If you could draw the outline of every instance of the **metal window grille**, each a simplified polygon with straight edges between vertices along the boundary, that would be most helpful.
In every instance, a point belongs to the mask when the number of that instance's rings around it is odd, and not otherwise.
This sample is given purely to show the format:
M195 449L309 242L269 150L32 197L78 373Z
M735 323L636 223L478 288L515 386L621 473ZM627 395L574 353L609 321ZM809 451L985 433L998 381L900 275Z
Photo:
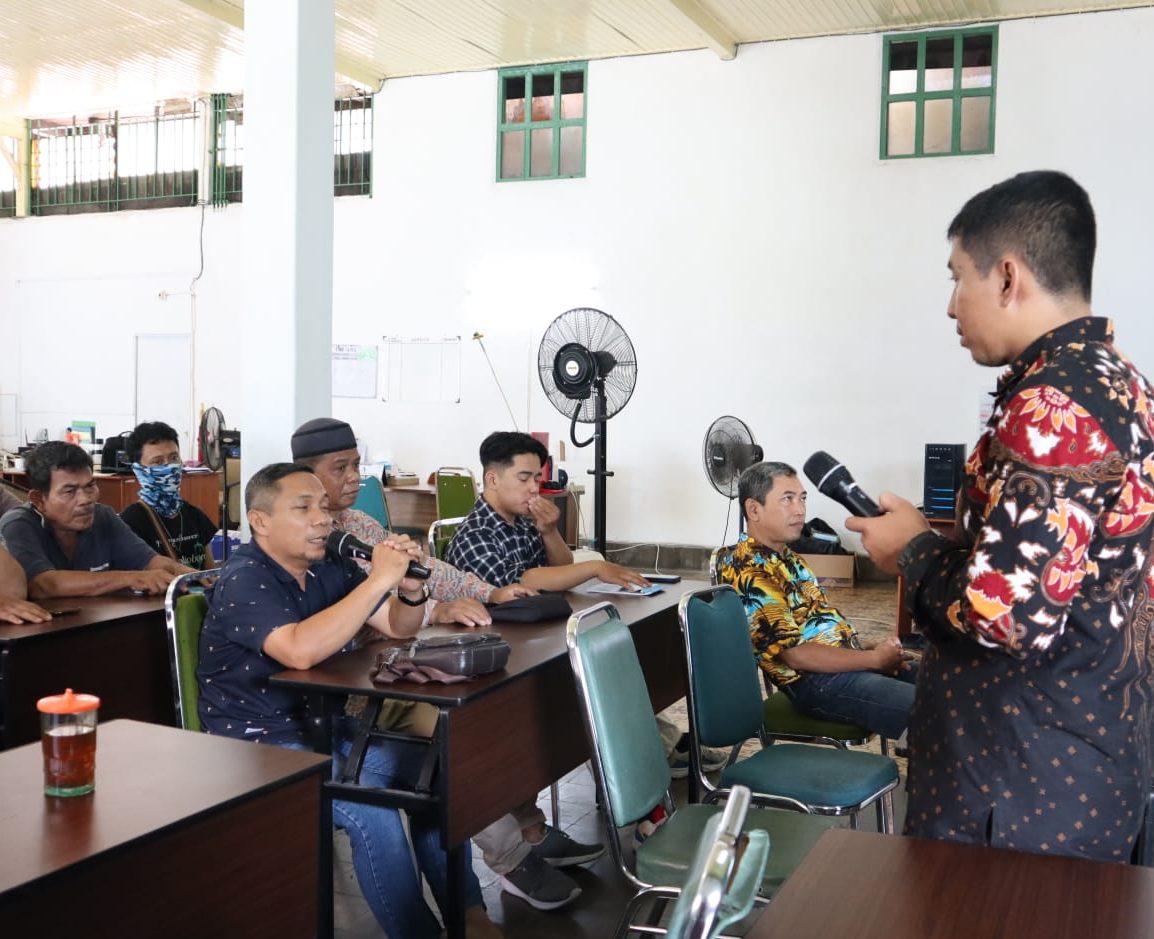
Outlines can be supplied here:
M497 156L497 181L583 177L585 171L587 96L587 63L578 62L528 68L506 69L499 72L499 102Z
M198 194L197 172L198 156L197 116L192 103L183 103L176 109L158 106L151 116L121 116L118 112L81 119L34 119L30 124L30 213L40 215L194 205Z
M366 93L337 98L334 107L334 192L335 196L372 194L373 100L372 95Z
M0 162L0 217L15 217L17 188L21 184L15 168L19 163L19 141L13 138L0 138L0 148L4 148L3 158Z
M211 98L211 118L212 124L210 140L211 194L210 203L215 206L242 201L243 181L243 158L244 118L242 97L237 95L213 94Z

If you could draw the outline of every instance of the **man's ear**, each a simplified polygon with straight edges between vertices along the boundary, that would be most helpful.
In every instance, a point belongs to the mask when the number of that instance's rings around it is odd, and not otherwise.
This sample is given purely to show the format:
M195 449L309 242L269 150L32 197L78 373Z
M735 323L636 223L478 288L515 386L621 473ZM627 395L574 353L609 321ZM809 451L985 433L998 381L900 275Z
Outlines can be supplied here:
M1007 255L997 262L995 271L1000 283L1000 298L1002 305L1006 306L1021 299L1023 280L1024 268L1020 260L1012 255Z
M268 514L262 510L254 508L248 510L247 517L251 531L255 534L266 536L268 531Z
M746 520L756 520L758 516L761 506L754 498L747 498L742 505Z
M29 501L35 509L43 514L45 499L45 493L37 489L29 489Z

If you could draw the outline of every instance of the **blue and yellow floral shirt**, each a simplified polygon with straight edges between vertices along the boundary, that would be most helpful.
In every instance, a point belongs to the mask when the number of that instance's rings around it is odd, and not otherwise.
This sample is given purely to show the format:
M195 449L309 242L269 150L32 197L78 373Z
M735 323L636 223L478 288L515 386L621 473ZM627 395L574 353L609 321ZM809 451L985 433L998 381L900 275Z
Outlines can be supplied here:
M850 646L857 639L854 630L837 609L830 605L814 574L797 554L787 548L780 552L762 545L747 535L743 535L737 546L721 559L718 568L719 583L732 584L741 596L749 620L752 645L760 666L777 686L788 685L802 676L779 659L781 652L805 642L816 642L833 646Z

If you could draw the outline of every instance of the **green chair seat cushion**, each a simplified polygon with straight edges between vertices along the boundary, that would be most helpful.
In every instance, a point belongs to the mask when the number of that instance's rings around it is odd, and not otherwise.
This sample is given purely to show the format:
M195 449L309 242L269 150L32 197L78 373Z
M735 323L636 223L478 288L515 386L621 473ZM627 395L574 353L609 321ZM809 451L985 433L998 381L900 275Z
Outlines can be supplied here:
M648 884L680 887L684 884L707 821L722 808L717 805L689 804L676 810L670 818L641 844L636 855L636 873L639 879ZM749 811L742 830L765 830L769 838L769 857L761 882L761 895L770 896L799 864L823 832L837 825L837 818L769 809Z
M765 748L751 756L724 769L719 780L719 788L730 788L736 784L747 786L753 793L789 796L807 805L831 808L847 808L867 803L898 782L898 769L893 760L879 754L800 744L782 744Z
M869 738L870 732L866 729L854 724L821 719L803 713L797 709L787 695L779 692L769 695L765 700L763 706L763 729L767 735L782 734L809 737L826 737L840 741L863 741Z

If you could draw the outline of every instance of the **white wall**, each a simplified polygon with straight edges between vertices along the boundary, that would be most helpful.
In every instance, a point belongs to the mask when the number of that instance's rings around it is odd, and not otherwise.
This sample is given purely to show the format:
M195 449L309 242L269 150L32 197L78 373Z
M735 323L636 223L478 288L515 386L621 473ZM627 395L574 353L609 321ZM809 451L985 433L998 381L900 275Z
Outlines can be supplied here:
M714 544L722 535L726 504L707 484L701 466L701 439L712 418L731 412L747 420L770 457L799 464L816 448L828 449L848 464L865 488L920 498L922 444L974 440L981 393L993 387L996 373L973 366L948 321L945 226L968 196L1018 171L1046 167L1070 171L1092 194L1101 227L1094 308L1115 318L1122 350L1154 373L1154 323L1143 308L1154 202L1154 127L1140 117L1154 74L1152 9L1003 23L1000 28L996 155L881 162L878 157L881 36L831 38L745 46L731 63L704 52L591 62L586 179L495 184L496 80L492 72L390 81L377 98L375 196L336 200L334 342L379 343L382 336L463 336L461 403L400 404L337 398L333 413L354 423L371 452L424 475L440 464L475 464L479 439L510 422L472 332L481 331L522 429L548 430L555 440L568 436L567 423L546 403L532 366L540 336L553 318L569 307L592 304L613 314L631 334L640 364L634 399L609 425L609 539ZM137 313L131 323L103 324L98 338L74 315L54 319L57 342L86 335L94 371L113 354L131 358L131 331L186 330L188 297L153 302L146 296L159 278L184 291L197 268L198 211L185 209L0 222L0 393L21 389L30 370L52 366L53 350L19 343L25 317L54 314L21 307L27 283L68 277L116 283ZM261 416L244 414L235 377L243 354L231 333L240 305L243 206L206 213L204 276L197 286L196 400L219 405L240 428ZM580 481L593 453L570 450L566 469ZM810 510L839 524L845 512L817 495Z

